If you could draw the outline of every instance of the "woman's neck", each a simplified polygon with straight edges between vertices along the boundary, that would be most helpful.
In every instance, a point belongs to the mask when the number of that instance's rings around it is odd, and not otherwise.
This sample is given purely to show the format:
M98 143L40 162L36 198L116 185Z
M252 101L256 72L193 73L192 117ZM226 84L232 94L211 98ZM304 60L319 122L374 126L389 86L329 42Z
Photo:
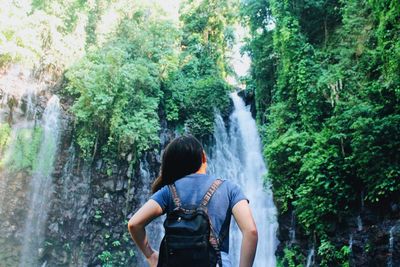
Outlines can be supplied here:
M200 174L206 174L206 165L204 164L202 164L198 171L195 173Z

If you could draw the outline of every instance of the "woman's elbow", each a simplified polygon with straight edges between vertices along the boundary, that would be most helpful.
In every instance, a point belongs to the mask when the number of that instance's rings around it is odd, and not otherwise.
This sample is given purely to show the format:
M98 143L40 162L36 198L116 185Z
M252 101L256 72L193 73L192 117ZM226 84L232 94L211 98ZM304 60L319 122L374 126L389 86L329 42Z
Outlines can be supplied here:
M244 234L248 236L251 239L257 242L258 240L258 232L256 226L252 227L248 229L247 228Z
M256 227L254 227L251 231L251 236L252 234L253 238L257 240L258 238L258 231Z
M140 224L137 223L136 220L135 221L133 217L129 220L128 224L128 228L129 232L133 233L134 232L138 229L140 228Z

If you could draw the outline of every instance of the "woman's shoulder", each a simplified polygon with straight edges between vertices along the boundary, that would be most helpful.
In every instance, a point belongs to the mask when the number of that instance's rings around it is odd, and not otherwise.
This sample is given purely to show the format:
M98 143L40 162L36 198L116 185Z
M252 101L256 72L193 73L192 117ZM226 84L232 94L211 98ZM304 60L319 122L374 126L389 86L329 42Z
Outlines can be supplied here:
M215 179L219 179L223 181L223 184L227 189L232 190L238 188L240 188L239 184L238 184L230 179L227 179L222 177L219 177Z
M162 187L157 191L155 192L149 198L157 202L162 208L164 210L166 206L168 206L169 203L170 193L169 189L167 185L166 185Z
M249 201L245 194L244 193L240 185L236 182L229 179L224 179L222 178L220 179L224 181L223 184L224 186L229 198L231 208L238 202L241 200L245 200Z
M241 188L238 183L229 179L222 177L217 177L219 176L215 177L214 176L214 180L219 179L223 181L223 182L220 186L220 188L216 191L220 191L222 195L223 194L226 194L229 199L234 199L236 196L241 195L239 196L244 196L243 190Z

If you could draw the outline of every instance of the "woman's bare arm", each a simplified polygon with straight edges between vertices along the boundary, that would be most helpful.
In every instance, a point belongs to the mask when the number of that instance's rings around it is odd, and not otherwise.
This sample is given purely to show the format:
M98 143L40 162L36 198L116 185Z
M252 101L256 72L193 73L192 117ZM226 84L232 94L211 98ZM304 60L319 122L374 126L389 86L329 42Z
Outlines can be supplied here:
M258 238L258 234L256 226L247 200L241 200L233 206L232 212L237 223L242 233L243 238L242 239L241 249L240 256L240 267L252 267L255 256L257 246Z
M153 250L149 244L148 239L146 235L145 226L149 223L154 219L161 215L163 211L159 204L155 201L150 199L132 216L128 223L128 229L130 233L132 238L143 253L148 261L151 267L156 266L158 261L158 252Z

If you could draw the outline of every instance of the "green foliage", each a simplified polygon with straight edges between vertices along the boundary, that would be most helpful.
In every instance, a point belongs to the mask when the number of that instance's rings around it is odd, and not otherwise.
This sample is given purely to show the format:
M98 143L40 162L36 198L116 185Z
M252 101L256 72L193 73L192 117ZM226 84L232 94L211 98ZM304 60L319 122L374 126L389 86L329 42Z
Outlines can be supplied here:
M353 193L349 182L351 178L346 175L351 171L346 169L351 167L342 154L340 145L340 141L336 136L332 136L332 131L326 129L314 135L314 143L311 148L310 152L306 154L302 160L302 165L300 169L299 176L305 178L296 190L296 200L292 203L298 213L298 219L307 230L315 230L320 234L327 232L334 223L346 216L349 209L348 202L355 201Z
M176 29L167 21L157 21L151 17L145 19L139 15L132 19L125 19L121 25L116 38L103 48L90 53L65 74L68 81L67 89L71 95L77 97L72 109L76 118L77 132L77 141L85 158L91 160L100 150L105 159L111 160L125 157L128 153L132 153L134 161L146 150L158 142L158 132L159 128L158 107L162 96L161 85L164 73L170 66L170 58L174 56Z
M198 2L186 1L182 3L181 10L182 33L181 46L182 51L179 57L178 67L170 76L165 89L164 104L167 120L174 124L176 128L183 128L195 135L202 136L212 133L215 107L224 114L228 112L230 87L224 79L229 71L225 50L232 42L232 36L231 25L235 22L236 1L226 1L204 0Z
M213 129L213 125L214 109L217 108L223 112L227 110L229 103L228 93L230 88L222 78L218 78L211 76L201 76L197 78L191 78L181 77L176 80L172 80L170 89L171 97L167 99L166 103L167 119L171 121L184 122L187 130L194 134L199 136L212 133Z
M135 259L135 254L133 250L133 244L131 238L127 232L125 232L114 240L111 237L111 233L103 231L103 241L104 239L103 249L100 254L97 255L97 257L100 261L102 266L116 267L121 266L121 267L126 266L132 265ZM125 221L122 225L126 226ZM113 233L113 238L115 237Z
M78 23L78 13L86 16L82 0L56 1L50 1L38 0L18 2L9 0L6 0L0 9L0 68L5 68L14 63L21 63L29 67L35 66L36 75L41 75L42 71L50 72L60 75L60 70L71 63L74 58L81 53L84 44ZM74 45L70 46L73 39ZM82 19L79 23L83 23Z
M23 170L30 172L35 168L35 163L37 163L37 155L42 140L43 134L42 128L38 127L32 128L23 128L16 130L15 134L11 140L5 153L0 162L0 168L6 167L8 171L16 172Z
M304 155L311 149L312 138L305 132L298 133L295 129L291 128L265 147L264 153L266 158L271 159L268 161L269 169L269 177L273 177L274 195L277 200L279 209L282 213L287 211L291 202L295 199L296 190L297 190L304 180L304 176L299 175Z
M204 72L216 70L224 77L227 75L227 55L225 51L228 46L232 44L231 25L236 21L237 13L238 1L232 0L221 1L215 0L203 0L201 1L183 1L180 12L180 19L183 24L183 33L182 44L187 52L199 59L201 67Z
M325 239L322 239L320 245L318 249L318 254L321 258L321 262L320 265L323 266L333 266L331 265L347 267L350 266L349 263L349 256L351 251L350 250L348 246L344 246L339 250L329 241Z
M101 220L103 216L103 212L100 210L96 210L95 213L94 218L96 221L100 221Z
M72 251L71 250L71 247L69 243L65 243L63 246L64 250L68 252Z
M280 267L286 266L289 267L301 267L305 265L301 264L306 260L304 256L301 253L301 251L298 246L293 246L295 247L285 247L283 251L283 257L280 259L278 259L277 266Z
M98 258L101 260L102 264L103 267L113 267L113 259L112 254L108 251L103 251L99 256L98 254Z
M5 147L6 149L11 132L11 128L8 124L4 123L0 123L0 153L2 152Z
M362 190L365 194L366 205L379 204L380 209L390 211L387 203L398 200L400 189L400 153L399 102L400 44L400 3L396 1L341 1L333 0L311 1L283 1L247 0L242 3L242 21L248 24L251 36L245 47L252 59L251 76L247 79L248 89L255 92L257 112L257 121L261 130L265 156L269 169L268 178L271 182L280 213L294 209L300 226L310 237L314 233L320 245L318 252L322 266L348 265L349 247L336 247L332 240L338 225L358 209ZM288 250L285 255L292 255Z
M44 0L32 0L32 11L43 11L49 14L59 17L62 21L62 25L60 29L61 32L71 32L76 25L78 18L79 12L85 11L86 7L84 6L86 1L80 0L69 0L65 1L59 0L54 0L50 1ZM96 1L97 4L99 1Z
M117 240L116 240L112 242L112 246L114 247L118 247L121 246L121 242Z

